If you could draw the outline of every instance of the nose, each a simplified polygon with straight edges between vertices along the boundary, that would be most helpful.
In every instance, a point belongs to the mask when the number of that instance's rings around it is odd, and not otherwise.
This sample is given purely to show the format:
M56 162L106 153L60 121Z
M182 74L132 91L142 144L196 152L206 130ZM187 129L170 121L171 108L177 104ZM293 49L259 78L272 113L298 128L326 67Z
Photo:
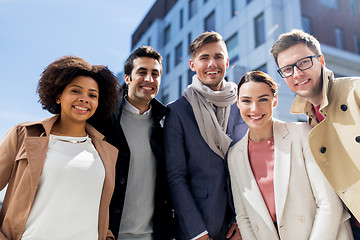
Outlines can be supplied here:
M298 77L302 76L303 72L303 71L299 69L295 66L294 65L293 72L294 70L293 76L294 78L298 78Z
M88 103L89 101L88 96L86 95L82 95L79 99L80 102L83 102Z
M144 81L151 82L153 82L154 81L152 75L151 74L147 74L144 79Z
M250 107L250 110L253 111L253 112L257 110L258 106L256 102L253 102Z
M210 59L208 65L208 67L216 67L216 64L215 59L211 58Z

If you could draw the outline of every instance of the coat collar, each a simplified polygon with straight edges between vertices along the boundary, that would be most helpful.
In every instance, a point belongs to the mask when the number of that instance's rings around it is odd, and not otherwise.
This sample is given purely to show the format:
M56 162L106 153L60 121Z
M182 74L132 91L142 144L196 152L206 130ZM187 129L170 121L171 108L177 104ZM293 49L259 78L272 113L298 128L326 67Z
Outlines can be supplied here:
M164 105L156 99L155 98L150 101L152 108L151 110L154 121L155 122L160 122L169 111L169 109ZM119 106L115 115L117 116L117 122L119 122L121 118L121 115L124 102L124 99L127 94L127 90L125 89L122 93L119 99L119 102L118 106Z
M38 137L49 136L52 128L54 124L58 119L60 115L58 114L55 115L49 118L37 121L23 123L22 125L26 127L32 126L35 125L42 125L44 132L40 134L40 136ZM93 127L89 124L87 122L85 127L86 131L92 139L103 140L105 140L105 136L100 133Z
M322 90L323 98L320 106L320 110L328 106L329 102L328 99L328 95L329 89L331 85L330 82L334 81L334 73L325 67L324 66L322 75L323 85ZM305 114L309 115L310 111L311 113L313 108L311 103L303 97L296 95L295 99L291 108L290 112L294 114Z

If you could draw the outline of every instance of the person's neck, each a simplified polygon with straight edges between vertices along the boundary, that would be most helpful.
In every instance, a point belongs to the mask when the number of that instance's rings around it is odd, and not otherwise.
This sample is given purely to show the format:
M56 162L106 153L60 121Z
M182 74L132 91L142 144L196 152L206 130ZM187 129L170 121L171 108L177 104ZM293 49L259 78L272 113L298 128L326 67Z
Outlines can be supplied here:
M51 134L62 136L81 137L83 137L87 135L85 128L86 122L75 122L65 121L61 119L61 116L54 124L51 130Z
M320 95L314 97L308 98L307 99L309 102L315 106L319 106L322 102L323 96L322 98L322 94L318 94Z
M249 129L249 137L252 142L260 142L270 138L273 136L273 121L271 121L268 125L260 129Z
M146 101L137 101L133 99L128 96L126 96L126 100L133 106L138 109L140 114L142 114L148 110L149 110L150 106L150 102Z

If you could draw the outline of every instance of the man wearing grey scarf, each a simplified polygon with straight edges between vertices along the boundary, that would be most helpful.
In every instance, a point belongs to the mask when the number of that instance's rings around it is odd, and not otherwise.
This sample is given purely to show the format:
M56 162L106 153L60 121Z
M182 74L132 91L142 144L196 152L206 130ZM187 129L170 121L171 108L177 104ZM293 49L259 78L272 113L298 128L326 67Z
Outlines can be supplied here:
M195 118L200 130L201 135L212 150L224 159L226 153L232 140L226 133L227 126L230 113L230 106L236 102L237 90L237 85L232 82L227 82L223 79L221 84L222 84L220 91L214 91L205 85L198 79L197 75L194 75L192 83L185 91L184 96L191 105L194 112Z
M239 111L236 106L237 88L235 83L227 82L224 78L229 61L226 45L221 35L215 32L205 32L196 38L189 47L191 57L190 67L196 74L182 96L176 101L168 105L170 111L165 119L164 132L168 183L177 221L177 239L191 239L202 240L208 239L223 240L228 239L235 240L242 239L236 224L232 221L234 215L226 163L226 154L230 146L242 138L247 130L247 126L241 118Z

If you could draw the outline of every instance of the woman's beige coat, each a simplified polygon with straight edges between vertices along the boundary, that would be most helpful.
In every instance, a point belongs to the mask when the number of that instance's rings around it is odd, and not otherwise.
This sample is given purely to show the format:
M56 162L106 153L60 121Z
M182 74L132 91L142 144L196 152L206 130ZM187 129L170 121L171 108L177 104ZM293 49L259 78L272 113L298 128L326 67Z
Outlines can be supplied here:
M349 221L350 216L343 206L340 200L318 167L312 155L308 144L307 137L311 127L306 123L285 123L274 119L273 129L274 135L274 187L276 214L278 229L273 223L255 179L248 158L248 134L230 149L228 159L237 222L244 240L256 239L261 240L275 240L280 239L287 240L299 240L340 239L344 240L353 239Z
M52 126L59 116L57 115L47 119L36 122L30 122L14 126L5 136L0 144L0 189L2 189L8 184L7 190L0 214L0 239L21 239L34 199L38 187L38 183L48 149L49 136ZM99 228L98 226L99 239L106 239L107 237L111 239L112 235L108 228L109 203L114 189L115 173L115 167L117 155L117 149L105 141L103 136L91 126L87 124L85 129L91 138L93 143L101 158L105 169L105 177L99 212Z

